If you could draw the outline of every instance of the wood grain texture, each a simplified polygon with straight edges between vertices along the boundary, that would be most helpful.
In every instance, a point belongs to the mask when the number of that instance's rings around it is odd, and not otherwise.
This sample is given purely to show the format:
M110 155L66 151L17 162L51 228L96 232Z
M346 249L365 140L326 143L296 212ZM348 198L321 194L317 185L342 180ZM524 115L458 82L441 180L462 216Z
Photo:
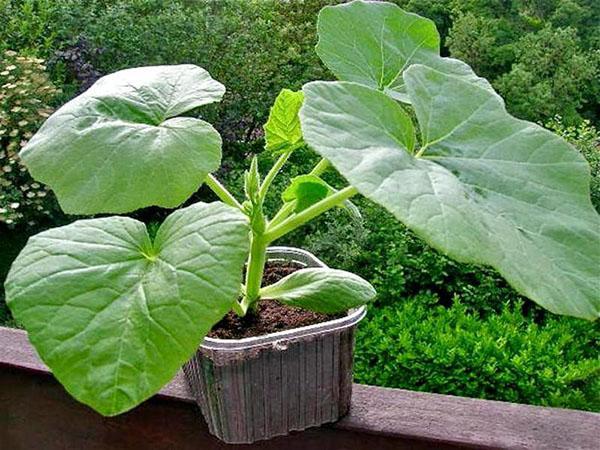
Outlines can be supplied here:
M104 418L71 398L52 377L47 367L40 361L23 331L0 327L0 448L13 449L145 449L235 449L338 450L353 449L376 450L481 448L486 449L563 449L599 450L600 414L571 410L540 407L360 385L354 385L350 413L337 423L246 446L232 446L221 443L210 435L181 373L157 395L131 412L112 418Z

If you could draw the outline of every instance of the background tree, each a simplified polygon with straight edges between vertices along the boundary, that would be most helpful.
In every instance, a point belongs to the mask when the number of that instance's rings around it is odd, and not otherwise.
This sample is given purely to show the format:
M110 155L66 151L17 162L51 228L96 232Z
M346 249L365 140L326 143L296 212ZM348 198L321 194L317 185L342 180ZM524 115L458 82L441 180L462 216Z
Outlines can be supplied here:
M524 119L545 121L556 115L561 115L567 123L578 123L584 115L596 116L592 108L598 104L598 76L600 72L600 52L582 50L576 30L572 28L555 28L547 26L538 32L525 35L515 46L515 61L510 72L501 76L493 83L506 100L510 111Z

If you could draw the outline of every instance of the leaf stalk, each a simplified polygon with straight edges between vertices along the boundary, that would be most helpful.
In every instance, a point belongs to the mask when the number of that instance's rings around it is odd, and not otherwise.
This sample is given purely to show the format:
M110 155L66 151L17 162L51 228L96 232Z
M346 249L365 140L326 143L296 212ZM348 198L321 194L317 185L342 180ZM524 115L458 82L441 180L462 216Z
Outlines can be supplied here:
M244 211L242 206L228 190L215 178L213 174L208 174L208 175L205 181L206 185L213 191L222 202L238 209Z
M358 193L358 191L354 186L349 186L329 196L297 214L286 219L281 223L273 227L268 227L263 239L269 243L292 231L321 214L345 201Z

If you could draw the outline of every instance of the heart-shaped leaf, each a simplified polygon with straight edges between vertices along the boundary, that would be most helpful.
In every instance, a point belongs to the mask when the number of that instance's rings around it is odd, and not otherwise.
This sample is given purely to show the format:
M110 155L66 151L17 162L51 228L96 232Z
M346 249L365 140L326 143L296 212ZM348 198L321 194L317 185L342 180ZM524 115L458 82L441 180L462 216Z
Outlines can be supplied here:
M248 251L248 229L246 217L235 209L220 203L198 203L170 215L161 226L152 243L143 223L124 217L83 220L33 236L13 264L5 284L7 302L15 318L27 328L31 342L55 376L75 398L105 415L116 415L132 408L155 393L172 378L183 363L190 358L212 326L230 310L239 293L243 264Z
M304 87L305 101L300 114L305 141L325 158L365 196L382 205L433 246L457 260L493 266L519 291L551 311L591 319L600 315L597 272L600 265L600 249L598 245L600 222L589 198L589 168L581 155L562 139L534 124L516 119L508 114L500 97L482 80L478 80L465 63L440 58L435 68L415 64L405 72L404 79L421 127L422 147L414 156L406 138L413 133L399 104L380 92L355 83L339 82L313 82Z
M407 101L402 76L403 70L413 63L427 61L439 55L440 39L434 23L430 20L404 11L393 3L354 1L346 4L325 7L320 11L317 27L319 39L316 49L317 53L326 66L341 80L357 82L376 89L382 90L398 100Z
M174 208L195 192L208 174L219 167L221 156L221 137L211 125L199 119L176 117L194 108L220 100L226 89L201 68L191 65L145 67L123 70L101 78L88 90L56 111L45 123L22 151L20 156L34 178L49 185L54 190L64 212L76 214L121 213L152 205Z
M322 313L337 313L366 304L374 299L376 295L376 291L368 282L357 275L341 270L326 268L308 268L296 271L280 280L276 283L265 287L261 291L261 297L275 299L287 305L303 308Z
M276 99L271 109L268 120L264 127L266 144L265 147L267 151L278 152L282 152L290 149L302 142L302 134L298 117L298 113L303 101L303 96L302 92L295 92L288 89L283 89Z

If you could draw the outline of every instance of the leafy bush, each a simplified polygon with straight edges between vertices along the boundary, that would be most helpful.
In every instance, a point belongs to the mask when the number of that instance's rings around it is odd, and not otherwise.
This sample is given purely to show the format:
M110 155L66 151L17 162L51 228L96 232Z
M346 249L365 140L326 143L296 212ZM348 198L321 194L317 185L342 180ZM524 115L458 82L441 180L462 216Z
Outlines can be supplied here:
M597 105L600 91L598 83L600 72L600 51L581 51L575 28L555 29L546 27L539 32L525 36L515 48L516 60L510 72L501 76L494 84L506 99L508 109L520 117L529 120L541 120L545 121L559 113L569 123L577 123L580 119L579 111L588 103Z
M355 359L355 380L361 383L423 391L532 404L600 411L600 361L598 357L599 325L564 317L549 316L540 323L522 315L519 305L503 306L500 313L482 319L468 311L457 296L450 308L439 306L435 295L421 295L378 309L373 308L358 330Z
M514 46L515 34L505 20L497 18L489 18L469 12L457 16L449 33L447 43L451 51L452 56L466 61L470 61L474 70L481 76L494 79L499 74L509 71L514 57Z
M0 22L2 26L0 33L0 52L11 49L17 49L21 52L28 52L34 54L42 54L48 56L55 48L57 36L56 29L56 14L57 6L55 0L0 0Z
M566 125L560 116L555 116L544 125L549 129L560 135L576 147L581 152L588 162L591 170L591 199L597 211L600 211L600 132L587 121L584 121L578 125Z
M578 123L584 116L594 121L598 120L600 57L597 50L600 39L600 8L589 0L501 2L473 1L450 2L454 17L447 42L451 54L468 62L479 74L490 78L494 85L506 99L509 111L525 119L546 121L556 114L561 114L568 123Z
M47 186L34 182L19 159L18 152L52 111L50 104L59 91L49 80L43 64L43 60L31 57L18 56L16 52L8 50L3 53L0 63L0 224L14 226L23 223L32 226L58 213L58 209L54 196Z
M84 36L91 47L105 49L104 53L92 55L85 62L103 74L127 67L154 64L194 63L205 67L229 88L222 105L205 112L209 120L216 123L226 140L252 140L260 136L268 108L282 87L297 89L307 80L324 78L327 73L312 50L316 42L315 23L318 11L325 5L338 3L342 0L308 0L285 2L277 0L224 1L199 0L192 2L181 0L110 1L94 0L0 0L0 21L6 25L0 30L0 50L3 45L51 58L57 51L67 51L77 44L78 36ZM496 82L510 97L508 103L513 112L535 120L545 120L560 112L568 121L584 116L596 121L599 98L597 82L592 78L592 59L580 65L581 55L590 55L600 42L600 9L591 0L572 0L557 2L516 2L473 0L395 0L400 7L433 19L441 33L444 53L466 60L480 74ZM544 50L548 38L550 47L557 48L558 73L548 73L527 65L528 55L536 48ZM58 66L52 76L56 82L63 81L63 69ZM501 83L498 78L510 73L510 77ZM585 104L579 92L588 92Z
M56 71L64 70L64 81L70 85L75 85L77 88L72 90L78 94L88 89L96 81L102 76L101 72L95 68L91 61L95 60L102 54L103 49L93 47L84 36L80 36L75 43L61 50L55 52L50 62L54 67Z
M222 0L218 2L203 0L193 2L162 0L133 1L120 0L109 2L98 0L61 0L53 2L38 2L31 0L3 0L8 4L7 27L0 31L0 39L20 48L28 48L50 59L56 51L69 51L76 43L76 36L84 36L91 47L104 49L101 53L92 54L84 61L102 73L110 73L128 67L147 65L193 63L204 67L227 86L227 93L222 104L203 111L209 121L214 122L226 141L238 140L249 141L261 136L262 126L269 108L278 92L284 87L296 89L308 80L323 77L324 71L313 51L315 40L315 22L319 8L332 1L310 0L299 2ZM58 67L54 78L62 80L63 69ZM21 36L25 27L27 38Z

